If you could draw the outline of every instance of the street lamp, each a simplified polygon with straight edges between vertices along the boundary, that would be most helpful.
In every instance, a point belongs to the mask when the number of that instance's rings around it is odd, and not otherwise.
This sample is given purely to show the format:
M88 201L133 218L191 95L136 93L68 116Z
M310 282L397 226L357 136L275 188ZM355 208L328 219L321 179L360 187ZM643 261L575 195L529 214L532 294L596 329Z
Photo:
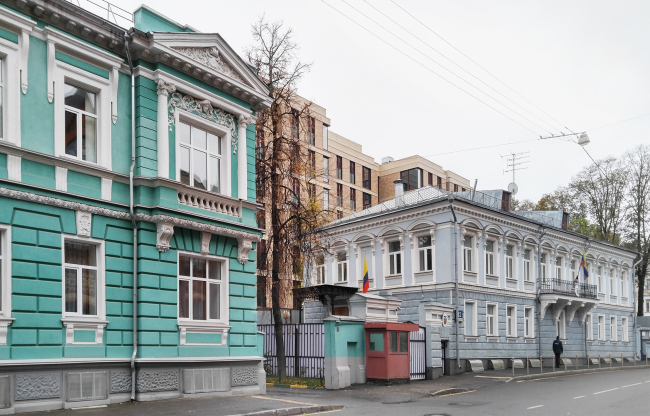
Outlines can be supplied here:
M559 135L555 135L551 134L550 136L545 136L547 137L540 136L540 140L548 139L565 137L570 136L576 136L578 139L577 143L581 146L585 146L590 143L590 139L586 133L587 132L583 132L579 133L564 133Z
M578 139L578 144L582 146L585 146L590 143L590 139L586 133L581 133Z

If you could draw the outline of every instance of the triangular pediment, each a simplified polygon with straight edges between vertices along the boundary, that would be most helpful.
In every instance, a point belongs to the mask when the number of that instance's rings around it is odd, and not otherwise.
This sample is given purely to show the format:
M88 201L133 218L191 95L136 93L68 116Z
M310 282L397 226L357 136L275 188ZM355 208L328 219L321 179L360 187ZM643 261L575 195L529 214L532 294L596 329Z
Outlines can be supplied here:
M236 53L229 46L219 34L154 32L148 53L153 57L194 77L223 89L232 94L249 102L253 101L258 104L268 99L269 92L268 88L250 68L248 64Z

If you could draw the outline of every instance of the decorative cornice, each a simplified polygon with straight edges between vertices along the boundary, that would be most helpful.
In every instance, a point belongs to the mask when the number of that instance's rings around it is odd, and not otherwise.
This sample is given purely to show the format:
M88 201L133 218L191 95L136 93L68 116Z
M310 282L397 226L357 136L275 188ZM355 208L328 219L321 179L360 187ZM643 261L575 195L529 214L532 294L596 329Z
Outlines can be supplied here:
M16 190L0 187L0 197L4 197L57 207L77 211L87 212L91 214L131 221L130 213L101 207L44 196ZM154 223L166 223L181 227L215 234L228 236L237 239L246 239L256 242L260 242L260 236L254 233L203 223L167 215L151 215L139 213L136 216L137 221L144 221Z

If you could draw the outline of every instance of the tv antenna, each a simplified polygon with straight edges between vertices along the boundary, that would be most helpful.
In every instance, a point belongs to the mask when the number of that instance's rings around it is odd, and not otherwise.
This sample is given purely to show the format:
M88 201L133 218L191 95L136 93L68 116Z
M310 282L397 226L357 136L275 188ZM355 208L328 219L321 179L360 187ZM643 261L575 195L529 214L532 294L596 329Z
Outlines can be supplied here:
M512 181L508 187L508 191L515 195L518 191L518 186L516 185L515 176L516 171L523 170L529 168L525 165L531 161L527 160L530 158L529 153L531 152L522 152L520 153L512 153L505 155L500 156L506 159L506 169L504 170L504 174L507 173L512 172Z

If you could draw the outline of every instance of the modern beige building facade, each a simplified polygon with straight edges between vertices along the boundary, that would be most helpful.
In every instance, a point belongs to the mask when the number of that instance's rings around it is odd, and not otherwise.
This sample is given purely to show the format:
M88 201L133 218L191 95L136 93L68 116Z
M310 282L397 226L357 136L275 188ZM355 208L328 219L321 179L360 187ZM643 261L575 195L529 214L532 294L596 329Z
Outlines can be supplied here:
M419 155L415 155L403 159L395 160L391 157L384 157L379 168L379 203L381 203L395 198L395 188L394 181L400 179L405 182L405 193L429 185L443 189L456 192L469 190L471 188L470 181L454 172L444 169L439 165Z

